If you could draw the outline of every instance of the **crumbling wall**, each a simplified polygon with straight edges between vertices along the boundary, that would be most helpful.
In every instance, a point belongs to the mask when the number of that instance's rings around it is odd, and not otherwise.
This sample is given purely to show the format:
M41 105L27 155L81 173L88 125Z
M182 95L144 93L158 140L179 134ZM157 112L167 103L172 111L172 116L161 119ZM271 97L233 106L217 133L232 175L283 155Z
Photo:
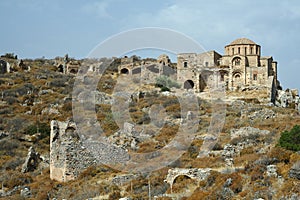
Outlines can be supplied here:
M81 171L95 163L92 154L83 146L77 131L77 128L75 123L71 121L63 122L52 120L51 122L50 145L50 178L54 180L65 182L70 180L74 180L79 175Z

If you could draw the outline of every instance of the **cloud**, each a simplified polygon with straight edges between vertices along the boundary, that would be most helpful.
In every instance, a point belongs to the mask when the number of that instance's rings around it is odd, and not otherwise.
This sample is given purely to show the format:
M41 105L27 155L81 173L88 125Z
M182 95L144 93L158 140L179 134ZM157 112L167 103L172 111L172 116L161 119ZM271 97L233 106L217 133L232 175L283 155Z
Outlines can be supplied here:
M107 19L112 18L112 17L107 10L109 6L109 5L108 1L94 1L96 2L92 2L86 3L86 4L82 6L82 11L91 15L94 15L98 17L98 18Z

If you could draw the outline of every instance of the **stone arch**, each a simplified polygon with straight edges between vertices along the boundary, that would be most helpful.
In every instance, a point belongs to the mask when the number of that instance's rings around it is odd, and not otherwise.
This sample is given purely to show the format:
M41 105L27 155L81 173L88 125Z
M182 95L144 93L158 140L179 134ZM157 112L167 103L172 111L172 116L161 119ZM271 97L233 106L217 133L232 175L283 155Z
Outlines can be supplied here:
M186 80L184 83L184 89L193 89L194 87L194 82L191 80Z
M232 78L233 80L232 79L233 83L233 87L240 87L242 84L243 80L242 73L240 71L237 71L233 72Z
M232 60L232 66L241 66L242 64L242 59L239 57L234 57Z
M186 193L188 188L187 187L191 188L189 187L192 185L194 185L194 189L196 189L198 186L199 181L196 177L190 176L186 174L181 174L174 177L172 184L172 193Z
M127 68L123 68L120 70L121 74L129 74L129 70Z

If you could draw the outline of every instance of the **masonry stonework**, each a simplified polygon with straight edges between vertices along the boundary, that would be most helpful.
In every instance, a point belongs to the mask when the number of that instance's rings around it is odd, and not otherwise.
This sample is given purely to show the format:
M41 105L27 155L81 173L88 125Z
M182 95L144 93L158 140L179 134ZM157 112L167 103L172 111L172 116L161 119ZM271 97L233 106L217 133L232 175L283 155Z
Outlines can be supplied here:
M207 52L199 54L191 53L178 54L177 59L177 80L181 83L183 88L188 89L194 89L195 92L202 92L208 89L207 81L217 74L212 72L218 70L217 77L217 82L226 86L227 90L232 91L238 91L247 88L255 87L258 88L266 88L272 101L274 101L276 90L280 85L277 79L277 63L271 56L267 57L261 57L261 46L246 38L239 38L230 43L231 44L225 46L225 55L222 56L214 51Z
M61 122L52 119L51 123L50 144L50 178L57 181L66 182L70 180L77 178L81 171L95 163L92 155L82 144L79 137L76 125L73 121Z

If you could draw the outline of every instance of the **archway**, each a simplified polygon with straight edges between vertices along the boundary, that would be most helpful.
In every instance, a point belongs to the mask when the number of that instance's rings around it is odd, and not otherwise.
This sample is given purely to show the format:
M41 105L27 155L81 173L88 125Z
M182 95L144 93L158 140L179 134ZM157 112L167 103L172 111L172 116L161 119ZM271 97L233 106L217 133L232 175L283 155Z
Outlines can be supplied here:
M188 195L188 193L192 193L198 186L198 183L199 181L193 178L186 175L178 175L174 180L172 186L172 193L183 194Z
M120 72L122 73L120 74L129 74L129 70L126 68L122 68Z
M240 87L242 84L242 74L239 72L235 72L233 75L233 87Z
M184 82L184 89L190 89L194 88L194 82L192 80L188 80Z

